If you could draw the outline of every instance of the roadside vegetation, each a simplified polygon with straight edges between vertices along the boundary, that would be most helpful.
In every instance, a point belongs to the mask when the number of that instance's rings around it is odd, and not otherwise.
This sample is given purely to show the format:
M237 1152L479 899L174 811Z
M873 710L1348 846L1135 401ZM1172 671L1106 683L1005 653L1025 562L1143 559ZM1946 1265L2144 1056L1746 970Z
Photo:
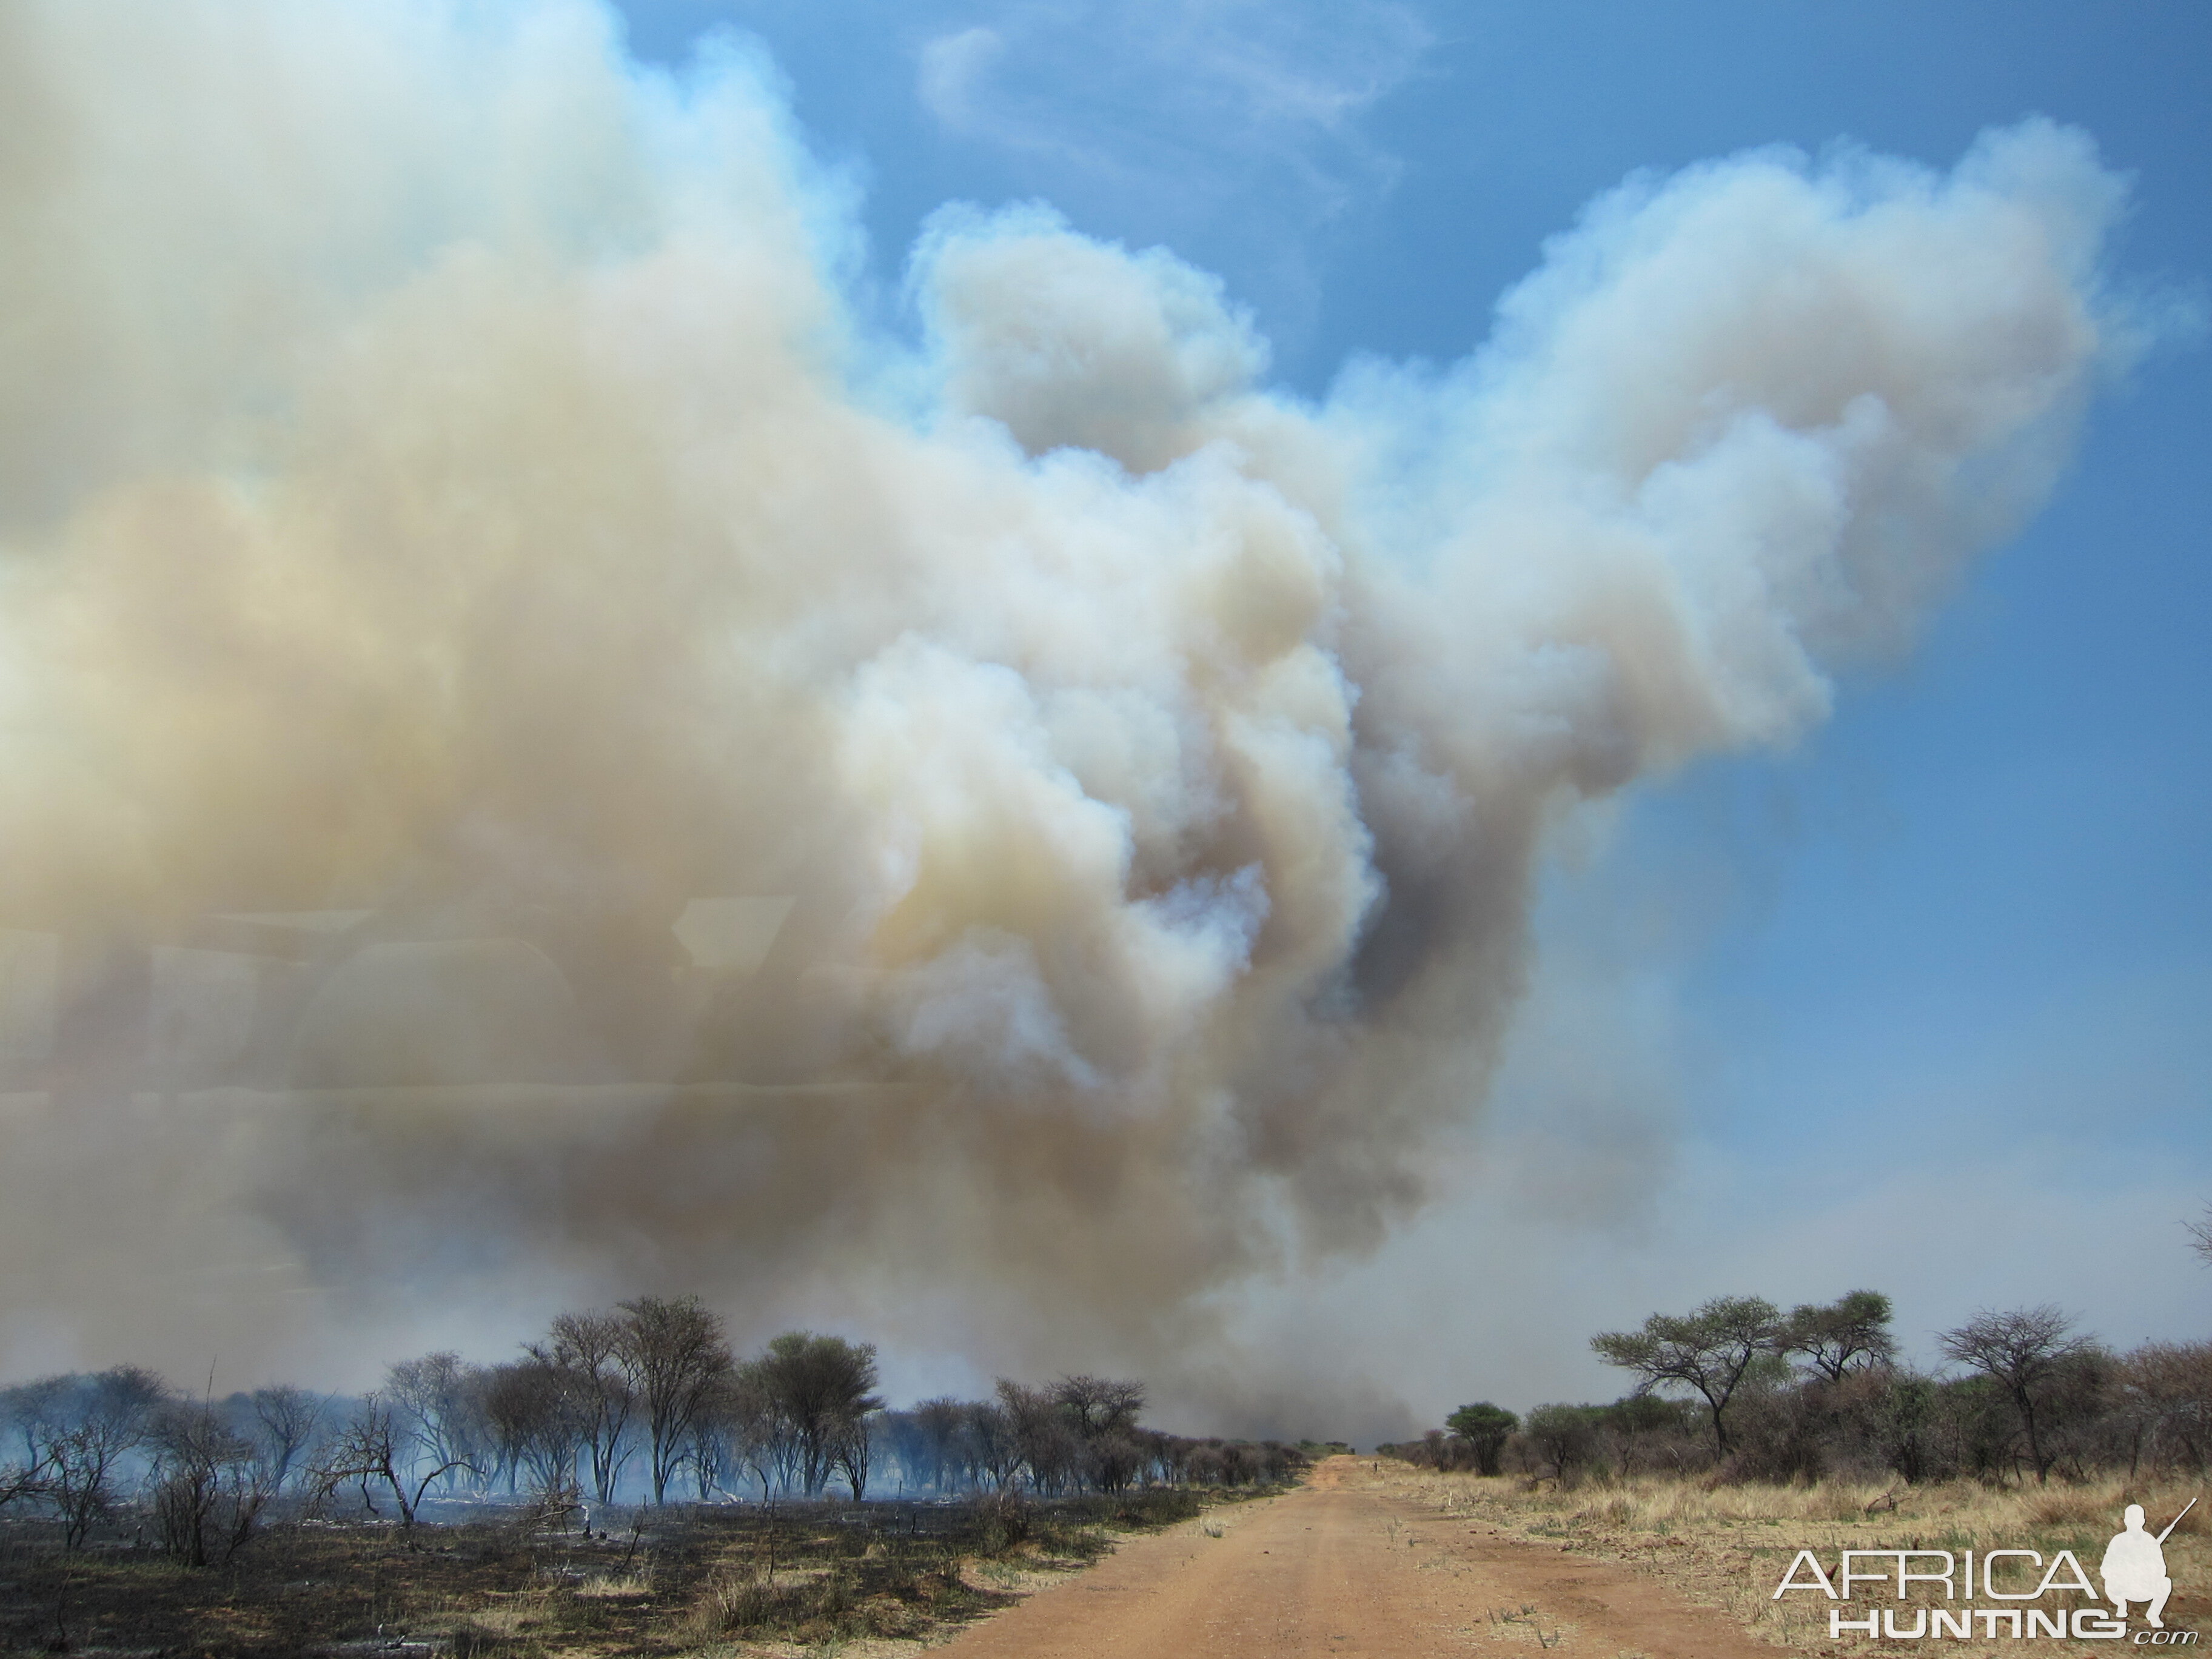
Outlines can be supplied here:
M2053 1306L1982 1311L1937 1338L1944 1367L1925 1371L1899 1360L1887 1297L1866 1290L1786 1310L1759 1297L1725 1297L1591 1339L1597 1355L1635 1379L1630 1392L1608 1404L1545 1403L1520 1416L1486 1401L1462 1407L1420 1440L1381 1448L1409 1493L1444 1514L1477 1519L1510 1534L1634 1564L1782 1645L1832 1648L1824 1596L1772 1595L1801 1548L1832 1565L1841 1549L2070 1550L2094 1571L2127 1504L2142 1504L2155 1533L2179 1517L2164 1547L2176 1593L2166 1619L2187 1623L2212 1576L2212 1522L2200 1502L2212 1445L2212 1342L2154 1342L2115 1352ZM2191 1233L2212 1261L2212 1226Z
M1694 1478L1711 1485L1814 1482L1826 1478L1901 1489L1965 1480L1991 1486L2072 1485L2116 1479L2136 1484L2203 1474L2212 1454L2212 1342L2156 1342L2115 1353L2053 1307L1983 1311L1938 1339L1948 1366L1930 1373L1898 1361L1887 1297L1860 1290L1830 1305L1802 1305L1785 1313L1761 1297L1720 1297L1683 1315L1655 1314L1635 1331L1600 1334L1593 1349L1637 1379L1630 1393L1607 1404L1541 1404L1521 1418L1485 1401L1462 1407L1423 1439L1381 1449L1424 1468L1499 1474L1571 1490L1589 1480L1650 1475Z
M1699 1603L1724 1610L1753 1632L1783 1645L1834 1650L1826 1621L1831 1603L1816 1593L1772 1596L1798 1550L1811 1549L1832 1569L1841 1549L2037 1550L2048 1560L2059 1549L2071 1549L2093 1573L2126 1503L2142 1503L2156 1531L2203 1489L2198 1480L2171 1472L2131 1481L2117 1474L2045 1486L1954 1480L1916 1485L1832 1476L1792 1484L1714 1481L1711 1477L1652 1473L1590 1472L1574 1482L1398 1466L1407 1493L1448 1516L1479 1520L1511 1535L1635 1565ZM2212 1581L2212 1536L2201 1504L2183 1518L2165 1544L2166 1561L2179 1589L2166 1615L2169 1625L2196 1622L2191 1593ZM2106 1651L2112 1644L2083 1641L2081 1652ZM2038 1644L2054 1651L2074 1651L2075 1643ZM1957 1643L1929 1642L1930 1650L1961 1651Z
M1108 1550L1115 1535L1193 1520L1205 1504L1258 1495L1300 1478L1310 1460L1297 1446L1176 1437L1143 1425L1143 1384L1079 1375L1035 1386L1002 1378L988 1400L936 1399L890 1410L878 1394L874 1349L836 1336L788 1332L749 1358L732 1352L718 1318L693 1298L643 1298L611 1310L564 1315L516 1358L481 1365L443 1352L398 1362L365 1397L322 1396L289 1384L198 1399L141 1367L44 1378L0 1393L0 1653L104 1649L254 1656L352 1650L483 1655L680 1654L912 1638L988 1613Z

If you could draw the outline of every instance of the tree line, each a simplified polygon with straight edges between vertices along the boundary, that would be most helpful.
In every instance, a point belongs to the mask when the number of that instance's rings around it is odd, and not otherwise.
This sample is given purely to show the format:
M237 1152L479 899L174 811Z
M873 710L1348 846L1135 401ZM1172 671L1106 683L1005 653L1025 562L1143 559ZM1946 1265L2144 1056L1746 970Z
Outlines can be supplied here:
M2212 1452L2212 1342L2153 1342L2117 1353L2054 1306L1983 1311L1937 1337L1945 1367L1929 1371L1899 1361L1887 1297L1861 1289L1829 1304L1783 1309L1760 1297L1719 1297L1681 1315L1655 1313L1632 1331L1601 1333L1590 1340L1595 1354L1637 1379L1631 1393L1607 1405L1546 1403L1522 1418L1486 1401L1463 1407L1422 1440L1382 1449L1427 1466L1562 1480L1602 1473L1708 1472L1729 1480L1790 1480L1834 1474L1921 1482L1966 1477L1997 1483L2170 1468L2202 1474Z
M1001 1378L988 1400L931 1399L902 1412L884 1407L873 1345L802 1330L780 1334L748 1358L733 1351L721 1319L694 1297L642 1297L607 1310L562 1313L513 1358L483 1365L442 1351L390 1364L379 1387L361 1398L324 1396L287 1384L196 1401L143 1367L53 1376L0 1390L9 1456L0 1466L0 1502L58 1518L66 1547L80 1547L96 1523L133 1516L171 1555L196 1566L234 1554L279 1500L314 1510L343 1504L412 1528L433 1498L516 1498L563 1517L621 1501L822 1499L835 1486L862 1502L874 1480L896 1479L903 1493L1022 1492L1045 1498L1122 1492L1137 1486L1241 1486L1288 1480L1305 1464L1304 1454L1284 1443L1190 1439L1145 1427L1143 1383L1073 1374L1040 1386Z

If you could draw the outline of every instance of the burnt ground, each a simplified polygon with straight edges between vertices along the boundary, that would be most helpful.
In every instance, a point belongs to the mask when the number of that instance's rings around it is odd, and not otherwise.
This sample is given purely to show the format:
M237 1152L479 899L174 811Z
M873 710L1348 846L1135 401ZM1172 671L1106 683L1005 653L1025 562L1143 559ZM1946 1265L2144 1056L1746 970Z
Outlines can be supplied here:
M672 1655L716 1642L777 1639L805 1643L917 1636L982 1616L1017 1601L1039 1573L1081 1565L1108 1552L1116 1534L1154 1529L1198 1513L1194 1493L1153 1490L1121 1498L1005 1504L989 1501L704 1506L618 1511L605 1532L531 1527L526 1518L486 1507L404 1529L387 1521L305 1519L270 1526L222 1565L188 1570L148 1546L150 1532L126 1516L82 1551L64 1552L53 1523L21 1518L0 1522L0 1655L94 1651L230 1656L412 1651L533 1659L550 1655Z

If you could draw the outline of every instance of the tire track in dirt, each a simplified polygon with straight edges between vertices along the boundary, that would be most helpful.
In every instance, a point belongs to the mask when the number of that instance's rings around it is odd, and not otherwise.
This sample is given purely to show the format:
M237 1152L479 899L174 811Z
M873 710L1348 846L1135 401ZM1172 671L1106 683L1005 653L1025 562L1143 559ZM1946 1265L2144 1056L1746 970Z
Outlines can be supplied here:
M1750 1637L1719 1611L1700 1607L1632 1570L1497 1534L1481 1522L1445 1518L1394 1494L1355 1457L1335 1457L1321 1463L1309 1485L1281 1497L1216 1511L1164 1534L1127 1541L1105 1562L963 1633L939 1650L949 1659L1269 1659L1326 1655L1379 1659L1553 1651L1565 1659L1638 1654L1650 1659L1774 1659L1777 1650Z

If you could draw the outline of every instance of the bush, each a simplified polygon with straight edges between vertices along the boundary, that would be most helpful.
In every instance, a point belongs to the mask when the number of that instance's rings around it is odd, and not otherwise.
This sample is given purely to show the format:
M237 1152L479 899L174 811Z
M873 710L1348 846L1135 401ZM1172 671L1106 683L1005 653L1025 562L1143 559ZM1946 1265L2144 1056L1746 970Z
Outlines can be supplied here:
M1597 1427L1604 1407L1553 1403L1539 1406L1528 1414L1523 1431L1515 1438L1524 1443L1525 1454L1533 1471L1563 1481L1588 1464L1597 1449Z
M971 1500L969 1506L981 1539L981 1553L994 1557L1001 1556L1030 1540L1036 1531L1036 1507L1018 1491L983 1494Z

